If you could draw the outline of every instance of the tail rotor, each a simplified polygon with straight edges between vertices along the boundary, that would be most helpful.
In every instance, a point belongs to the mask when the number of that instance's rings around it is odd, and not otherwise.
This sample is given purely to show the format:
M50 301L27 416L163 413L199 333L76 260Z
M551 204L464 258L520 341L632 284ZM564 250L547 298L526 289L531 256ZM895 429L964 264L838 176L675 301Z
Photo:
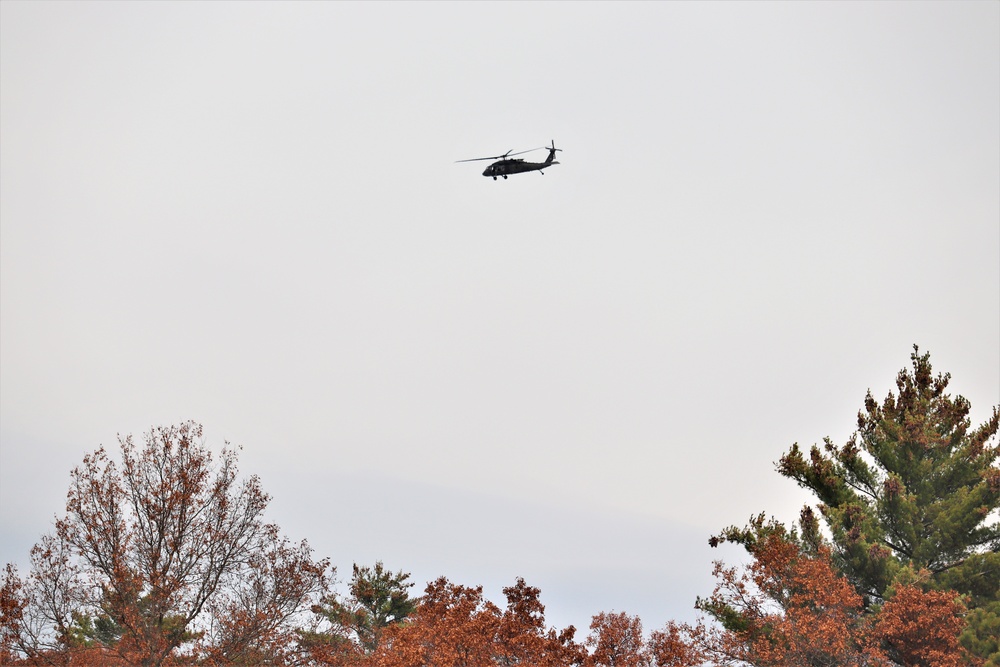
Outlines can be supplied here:
M563 150L556 148L554 144L554 140L551 141L551 147L546 147L549 152L548 156L544 164L549 165L554 164L558 164L558 162L554 160L557 151Z

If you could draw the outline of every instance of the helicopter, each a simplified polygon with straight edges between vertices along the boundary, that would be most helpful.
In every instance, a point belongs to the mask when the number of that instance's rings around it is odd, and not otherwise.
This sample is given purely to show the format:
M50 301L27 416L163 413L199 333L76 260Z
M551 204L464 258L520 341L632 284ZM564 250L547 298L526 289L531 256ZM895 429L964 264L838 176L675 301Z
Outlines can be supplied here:
M544 176L543 168L560 163L554 160L556 151L562 151L554 146L554 140L552 140L551 147L540 147L514 153L510 150L501 156L486 157L455 161L455 163L488 160L498 160L485 169L482 176L491 177L495 180L500 176L507 180L509 174L521 173L531 171L538 171ZM543 163L527 162L523 159L512 157L521 154L543 149L550 151L547 158Z

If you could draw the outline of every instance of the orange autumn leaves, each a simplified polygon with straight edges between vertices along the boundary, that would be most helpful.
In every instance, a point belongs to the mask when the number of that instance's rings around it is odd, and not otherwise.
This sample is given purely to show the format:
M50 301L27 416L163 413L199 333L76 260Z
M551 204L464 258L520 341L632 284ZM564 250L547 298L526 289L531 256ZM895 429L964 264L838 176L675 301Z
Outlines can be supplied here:
M385 629L379 646L369 654L353 653L349 660L332 658L327 664L350 664L368 667L477 667L486 666L671 667L724 666L797 667L805 665L838 665L864 667L955 667L976 663L965 657L958 642L965 611L954 592L924 591L917 585L901 586L877 612L868 613L850 583L835 571L826 547L808 554L787 535L776 530L752 545L753 561L744 569L716 564L717 587L710 598L699 602L706 615L696 624L671 624L646 634L640 619L622 612L601 612L592 618L589 635L579 643L573 626L561 631L546 628L539 590L520 580L503 591L508 603L504 610L484 598L482 588L462 586L441 578L429 584L412 617Z
M964 625L963 617L965 609L955 591L925 591L913 586L903 586L885 603L877 617L873 635L882 642L883 650L882 655L892 658L899 664L925 667L957 667L964 664L975 664L973 659L963 660L964 653L957 642Z
M234 453L225 450L218 465L199 442L200 427L187 424L151 432L143 449L124 439L120 465L100 449L73 472L66 514L31 552L32 570L24 579L9 565L0 586L0 663L31 665L141 665L149 667L256 665L371 667L643 667L853 665L860 667L957 667L976 664L958 645L966 611L957 592L921 588L928 578L918 570L888 593L880 605L864 604L854 585L834 568L829 547L757 516L746 529L731 528L711 542L733 541L744 545L753 560L742 569L715 564L716 587L711 596L697 602L704 616L694 624L671 623L646 635L640 619L622 612L598 612L581 642L572 626L559 631L546 625L539 590L520 579L504 590L505 608L484 597L483 590L437 579L415 600L408 599L406 573L355 567L349 599L340 599L331 589L333 571L327 560L314 560L307 543L292 544L260 517L269 499L254 479L237 483Z
M446 578L440 578L428 585L414 616L406 623L395 625L384 634L382 644L370 657L370 664L380 667L421 667L425 665L444 667L478 667L483 665L555 667L579 662L580 648L573 640L575 630L571 627L561 632L545 628L543 606L539 600L539 589L529 586L520 578L514 586L503 589L508 604L504 610L484 598L481 587L472 588L451 583Z
M995 628L1000 626L1000 526L987 520L1000 504L995 437L1000 425L1000 409L982 428L968 432L968 403L945 395L947 376L932 378L928 358L913 352L914 372L899 374L899 401L891 395L881 408L868 399L858 435L843 448L812 449L808 463L797 446L779 462L779 470L816 492L830 536L825 538L811 508L804 508L797 530L758 515L744 528L730 527L709 543L736 542L751 556L743 568L715 563L716 585L710 596L695 602L702 615L696 623L671 623L647 633L638 617L614 611L595 614L582 640L573 626L560 630L547 626L539 590L520 579L503 590L503 607L484 596L483 590L439 578L411 599L407 572L355 566L347 596L333 590L334 570L328 559L315 559L307 542L292 543L262 517L270 499L255 477L239 481L235 452L227 447L216 457L201 443L201 426L191 423L151 430L141 446L124 437L118 461L101 447L72 472L65 514L30 552L31 570L23 577L9 564L0 578L0 664L147 667L266 665L290 667L802 667L993 667L1000 664Z
M22 659L29 664L79 664L87 659L105 665L123 664L156 667L185 663L236 664L281 663L298 650L297 626L304 621L310 603L330 587L329 560L314 560L308 543L293 544L261 516L270 500L255 477L239 481L235 451L225 448L217 457L201 443L201 427L193 422L151 430L140 447L129 437L122 439L118 462L102 448L84 457L82 465L72 471L65 514L30 552L31 570L24 579L9 565L0 588L0 645L7 660Z
M847 579L835 572L828 547L822 546L811 552L775 523L764 525L759 519L751 524L757 538L746 544L754 560L743 570L715 564L716 588L710 597L697 603L716 624L706 625L703 621L693 626L672 626L683 638L688 651L706 664L759 666L832 665L931 667L956 667L976 662L964 654L959 642L965 610L956 592L926 591L915 585L901 585L880 608L866 611L861 598ZM677 662L664 664L687 665L701 662Z
M954 592L924 591L917 585L902 585L875 613L867 613L850 583L835 571L826 548L807 554L784 534L765 535L754 547L752 563L742 569L716 564L717 587L710 598L700 602L706 616L696 624L671 623L646 635L640 618L620 612L601 612L593 617L588 637L580 643L575 638L575 628L546 630L539 590L521 580L504 591L508 606L503 610L484 598L481 587L471 588L440 579L428 585L414 616L387 629L378 648L369 655L355 655L353 663L374 667L479 667L484 665L548 667L576 665L580 667L695 667L699 665L751 665L763 667L796 667L804 665L838 665L863 667L957 667L976 663L964 654L957 640L963 625L964 608Z

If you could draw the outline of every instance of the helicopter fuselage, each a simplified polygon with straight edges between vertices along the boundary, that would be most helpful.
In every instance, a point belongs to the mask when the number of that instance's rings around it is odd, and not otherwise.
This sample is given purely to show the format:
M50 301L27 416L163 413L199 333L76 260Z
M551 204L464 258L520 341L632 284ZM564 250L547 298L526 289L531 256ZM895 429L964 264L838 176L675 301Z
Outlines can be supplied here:
M544 146L515 153L511 150L501 156L483 157L456 161L460 162L470 162L484 160L497 160L484 170L483 176L491 177L495 180L499 177L507 179L510 174L514 174L535 171L544 174L543 169L554 164L559 164L554 158L557 151L562 150L556 148L553 140L550 147ZM546 149L550 152L544 162L527 162L520 158L515 158L511 156L542 149Z
M542 163L528 162L522 159L509 159L497 161L486 168L483 173L483 176L491 177L495 180L499 177L507 178L511 174L522 173L532 171L539 171L551 165L560 163L551 159Z

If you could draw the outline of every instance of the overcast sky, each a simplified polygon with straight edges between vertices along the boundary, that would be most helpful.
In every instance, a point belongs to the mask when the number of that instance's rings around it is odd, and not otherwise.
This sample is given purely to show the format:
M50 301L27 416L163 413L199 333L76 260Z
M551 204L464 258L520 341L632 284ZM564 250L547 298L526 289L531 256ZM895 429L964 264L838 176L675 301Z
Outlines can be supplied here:
M586 626L592 614L614 610L641 615L648 629L691 616L694 597L711 593L711 559L738 555L707 548L707 537L762 510L791 521L809 497L774 471L774 463L792 444L847 439L869 388L881 399L917 343L971 403L977 424L1000 402L1000 4L995 2L709 3L72 3L0 2L0 560L25 564L30 547L62 511L70 472L88 451L158 425L198 420L210 446L242 445L242 468L275 497L268 515L293 539L305 538L349 576L352 561L412 571L419 588L438 575L485 588L493 600L519 575L541 589L550 624ZM487 162L454 161L540 146L556 141L558 166L497 181L480 176Z

